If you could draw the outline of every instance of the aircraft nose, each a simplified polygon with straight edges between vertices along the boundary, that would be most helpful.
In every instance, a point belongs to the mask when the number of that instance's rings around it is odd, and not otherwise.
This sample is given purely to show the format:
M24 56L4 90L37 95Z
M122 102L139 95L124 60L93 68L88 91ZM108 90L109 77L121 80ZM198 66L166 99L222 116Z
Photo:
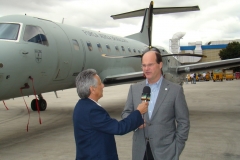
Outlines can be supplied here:
M14 43L5 41L0 41L0 49L1 47L0 56L0 101L6 99L8 99L7 95L9 95L16 92L16 90L12 91L15 86L16 84L17 86L17 78L16 78L12 75L16 74L17 70L21 68L21 66L16 64L18 64L19 60L16 59L16 55L19 55L17 54L16 54L18 50L15 46L16 46ZM21 74L23 73L21 72L20 72Z

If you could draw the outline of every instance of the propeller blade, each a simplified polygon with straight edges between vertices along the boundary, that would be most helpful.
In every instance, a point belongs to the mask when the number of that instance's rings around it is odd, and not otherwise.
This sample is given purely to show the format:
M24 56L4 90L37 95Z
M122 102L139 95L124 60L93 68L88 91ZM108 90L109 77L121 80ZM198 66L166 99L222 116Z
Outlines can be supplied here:
M197 57L201 57L205 58L208 56L197 54L193 54L186 53L182 54L171 54L161 55L162 57L175 56L186 56Z
M106 54L102 54L101 56L107 58L116 58L114 59L121 58L129 58L134 57L141 58L142 56L143 55L138 55L124 56L111 56Z
M177 56L184 56L199 57L205 58L208 56L197 54L191 54L185 53L183 54L167 54L161 55L162 57ZM105 54L103 54L100 56L107 58L111 58L115 59L120 58L132 58L130 57L141 58L142 56L142 54L131 55L127 56L113 56Z

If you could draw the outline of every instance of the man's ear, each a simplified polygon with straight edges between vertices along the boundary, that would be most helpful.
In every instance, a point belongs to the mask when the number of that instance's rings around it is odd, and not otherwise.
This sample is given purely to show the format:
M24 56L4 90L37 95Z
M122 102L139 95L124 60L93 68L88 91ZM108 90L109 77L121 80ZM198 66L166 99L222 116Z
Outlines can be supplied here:
M90 94L92 94L95 90L94 86L90 86L89 91L90 89Z
M163 63L161 61L159 64L160 69L162 69L163 65Z

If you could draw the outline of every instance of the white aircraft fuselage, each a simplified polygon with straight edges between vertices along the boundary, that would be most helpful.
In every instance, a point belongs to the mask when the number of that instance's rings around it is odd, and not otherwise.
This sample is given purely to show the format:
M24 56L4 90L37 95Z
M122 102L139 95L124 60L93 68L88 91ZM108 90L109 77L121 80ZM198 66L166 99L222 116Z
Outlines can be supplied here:
M10 98L23 96L22 95L19 89L28 83L29 88L22 90L23 95L33 95L32 81L29 77L33 78L33 83L37 94L65 89L75 87L75 76L84 69L91 68L96 69L102 80L108 76L141 71L140 62L139 58L108 59L100 56L105 53L109 55L125 55L142 54L142 50L146 48L147 45L138 41L89 30L70 26L42 19L26 16L6 16L1 18L0 19L0 43L1 52L0 50L0 75L0 100L4 100Z

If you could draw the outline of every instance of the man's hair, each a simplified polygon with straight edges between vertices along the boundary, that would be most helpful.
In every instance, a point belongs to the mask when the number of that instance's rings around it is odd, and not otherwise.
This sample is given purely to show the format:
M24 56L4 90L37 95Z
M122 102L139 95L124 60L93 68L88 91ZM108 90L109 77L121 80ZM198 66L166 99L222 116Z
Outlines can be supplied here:
M142 61L142 59L145 54L146 53L150 51L154 51L156 56L156 61L159 65L160 62L162 62L162 58L161 53L159 49L155 47L150 47L152 48L147 47L143 52L141 59L141 63Z
M97 81L94 77L96 74L97 76L97 74L96 70L92 69L87 69L79 73L77 77L76 78L76 86L77 92L80 98L85 98L89 97L90 93L90 87L92 86L96 87L98 82Z

